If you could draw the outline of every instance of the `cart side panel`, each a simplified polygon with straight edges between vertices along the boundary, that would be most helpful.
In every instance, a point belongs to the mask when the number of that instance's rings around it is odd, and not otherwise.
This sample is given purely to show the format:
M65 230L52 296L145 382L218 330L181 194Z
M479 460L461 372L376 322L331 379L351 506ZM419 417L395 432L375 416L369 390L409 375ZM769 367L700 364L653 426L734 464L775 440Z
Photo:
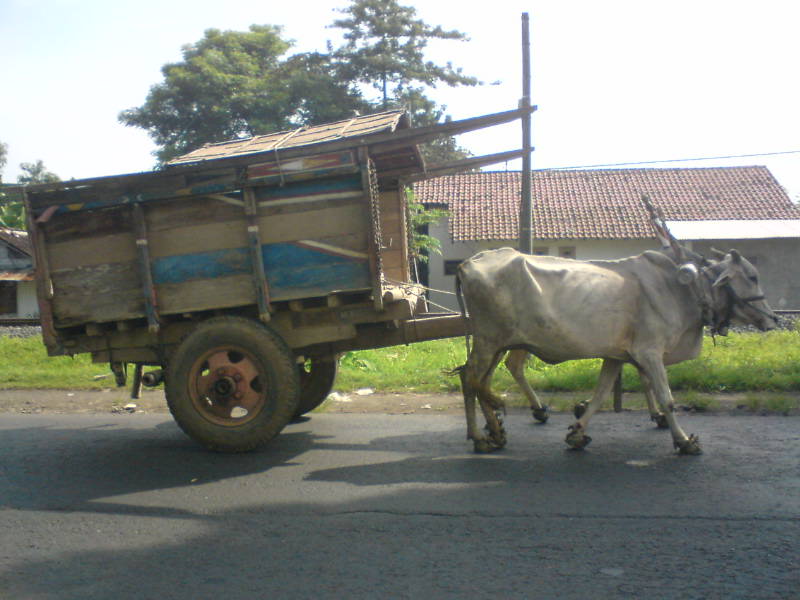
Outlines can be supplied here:
M389 282L409 282L408 249L408 240L404 194L401 189L380 192L381 237L383 245L381 249L384 273Z
M261 250L271 302L325 296L337 291L370 290L373 286L370 264L371 211L369 194L363 189L360 174L318 180L254 187L257 209L256 222L260 232ZM223 195L175 198L142 204L152 279L159 314L167 315L256 304L252 257L248 247L248 227L241 190ZM142 271L137 252L137 235L133 232L132 204L124 204L97 210L64 211L52 216L45 224L48 256L54 290L54 311L56 327L143 318L147 312L142 291Z

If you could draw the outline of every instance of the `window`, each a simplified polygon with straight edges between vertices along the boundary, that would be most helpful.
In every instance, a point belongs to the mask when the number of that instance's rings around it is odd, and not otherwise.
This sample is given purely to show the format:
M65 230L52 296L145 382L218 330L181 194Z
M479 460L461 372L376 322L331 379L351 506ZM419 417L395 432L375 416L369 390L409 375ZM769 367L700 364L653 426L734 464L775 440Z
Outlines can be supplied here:
M457 271L458 266L463 260L444 260L444 275L455 275Z
M541 246L537 247L534 247L533 250L532 254L535 255L544 256L549 255L549 247Z
M576 259L576 250L575 246L563 246L558 249L560 257L565 258Z
M17 282L0 281L0 314L17 314Z

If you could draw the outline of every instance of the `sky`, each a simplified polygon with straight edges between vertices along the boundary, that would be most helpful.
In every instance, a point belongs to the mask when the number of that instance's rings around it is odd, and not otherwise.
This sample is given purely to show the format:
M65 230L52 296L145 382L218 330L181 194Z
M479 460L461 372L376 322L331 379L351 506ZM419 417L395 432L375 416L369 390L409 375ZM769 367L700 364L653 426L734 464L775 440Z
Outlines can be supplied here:
M516 108L521 96L521 13L530 14L532 102L540 108L533 116L533 169L614 165L657 167L767 166L795 202L800 202L800 91L798 33L800 3L781 0L669 0L496 0L488 4L439 0L400 0L401 5L414 6L424 22L466 32L471 41L430 44L428 57L436 63L450 62L487 83L477 88L439 87L428 92L455 120ZM324 51L328 40L337 46L341 31L327 27L349 0L305 0L301 3L264 0L0 0L0 141L8 146L8 163L2 173L4 183L16 182L20 163L40 160L62 179L94 177L151 170L155 148L145 131L121 125L116 118L121 110L142 105L151 86L161 81L161 65L181 60L181 46L202 39L205 29L245 30L252 24L283 25L285 37L296 40L292 52ZM519 123L462 135L457 141L478 156L521 147ZM498 170L519 169L519 161L489 167ZM674 162L683 159L741 156L762 155L714 160ZM674 161L636 165L650 161Z

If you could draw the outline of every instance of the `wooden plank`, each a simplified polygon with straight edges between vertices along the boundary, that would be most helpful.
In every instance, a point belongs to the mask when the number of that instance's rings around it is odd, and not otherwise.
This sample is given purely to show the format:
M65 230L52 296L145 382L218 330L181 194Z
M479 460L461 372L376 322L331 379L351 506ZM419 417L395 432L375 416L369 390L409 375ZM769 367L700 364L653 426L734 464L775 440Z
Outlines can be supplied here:
M133 261L125 263L107 264L89 267L53 271L52 276L55 295L53 300L56 325L61 327L90 322L106 322L137 318L143 318L145 314L137 263Z
M368 226L369 233L368 242L369 265L372 282L373 299L375 309L379 311L383 309L382 289L381 244L380 226L378 210L377 183L367 148L362 146L359 150L359 161L362 166L362 185L368 201L368 209L367 213L369 217Z
M256 296L260 319L264 322L270 321L270 293L264 265L264 260L261 248L261 238L256 216L257 212L257 202L253 188L246 188L244 192L247 227L248 244L250 251L251 273Z
M256 298L251 276L246 273L228 277L212 279L200 279L177 284L157 284L156 289L159 295L160 311L162 315L230 308L240 306L256 305Z
M139 277L142 284L142 291L148 323L148 329L150 333L157 333L160 327L158 312L158 304L153 282L148 244L148 235L143 208L141 204L137 203L132 206L132 216L134 225L139 271Z
M136 259L136 250L135 237L132 231L122 233L92 237L85 237L59 242L50 242L47 247L50 263L53 269L58 270L111 263L132 261Z
M263 243L275 243L295 241L299 239L326 239L343 235L364 236L369 226L362 201L300 212L276 213L260 209L257 221ZM183 254L246 247L248 243L244 216L241 209L235 219L199 224L190 218L180 221L171 220L171 229L151 230L150 245L151 253L154 258Z

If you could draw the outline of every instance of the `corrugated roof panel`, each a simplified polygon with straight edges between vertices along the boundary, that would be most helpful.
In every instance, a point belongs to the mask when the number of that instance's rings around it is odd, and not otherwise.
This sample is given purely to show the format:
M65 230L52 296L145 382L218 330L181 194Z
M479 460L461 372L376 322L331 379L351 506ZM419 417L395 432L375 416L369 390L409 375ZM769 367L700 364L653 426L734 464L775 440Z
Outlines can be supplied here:
M294 148L383 132L391 132L396 130L404 114L403 110L397 110L370 115L366 115L332 123L302 127L292 130L272 133L239 140L234 140L206 145L196 150L169 161L168 165L176 165L272 151L276 149Z

